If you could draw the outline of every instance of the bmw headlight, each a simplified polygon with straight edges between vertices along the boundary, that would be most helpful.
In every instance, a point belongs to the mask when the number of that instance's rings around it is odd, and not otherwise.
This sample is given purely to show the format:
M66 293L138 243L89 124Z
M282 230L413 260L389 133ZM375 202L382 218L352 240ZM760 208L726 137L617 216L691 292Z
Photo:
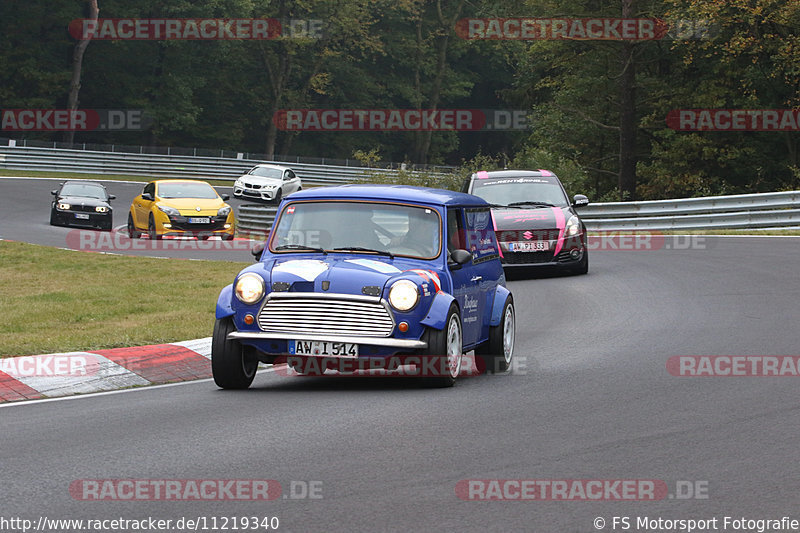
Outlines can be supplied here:
M565 232L566 237L577 235L580 231L580 223L579 219L576 215L572 215L566 223Z
M71 206L69 203L62 202L58 204L58 209L61 210L69 210Z
M168 206L157 205L158 209L162 211L164 213L169 216L180 216L180 213L178 209Z
M222 216L226 217L230 214L231 210L231 206L227 206L220 208L218 211L217 216L224 217Z
M416 284L409 280L399 280L392 285L388 295L389 302L393 307L399 311L404 312L411 310L418 302L420 297L419 290Z
M235 294L239 300L246 304L252 304L258 301L264 295L265 287L264 280L258 275L254 273L248 273L240 276L235 286Z
M270 185L264 185L263 184L262 189L273 190L277 188L279 186L272 184Z
M99 213L104 213L108 212L108 207L102 206L97 206L96 208L95 206L95 211Z

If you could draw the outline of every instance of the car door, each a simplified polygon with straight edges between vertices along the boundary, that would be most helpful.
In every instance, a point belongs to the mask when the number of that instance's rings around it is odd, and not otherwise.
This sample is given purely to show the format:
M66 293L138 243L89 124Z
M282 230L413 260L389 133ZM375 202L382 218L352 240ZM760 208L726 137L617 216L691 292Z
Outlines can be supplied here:
M284 187L283 185L284 195L289 194L298 190L300 186L300 180L295 173L291 170L286 170L283 175Z
M477 343L481 338L483 323L483 314L485 307L485 297L482 293L485 284L481 275L477 273L473 265L474 257L468 226L463 208L448 208L447 213L448 235L448 254L456 249L465 249L473 253L473 260L463 265L455 266L448 262L453 283L453 296L457 300L461 311L463 345L471 345Z
M476 281L476 288L479 305L479 338L476 342L484 340L488 338L492 308L497 287L505 279L501 263L499 261L499 249L492 221L490 207L465 208L465 215L467 242L473 257L472 264L473 277Z
M134 221L137 227L147 227L149 214L153 202L145 199L141 196L145 194L150 194L154 199L155 195L155 183L150 181L144 188L141 195L137 196L134 200Z

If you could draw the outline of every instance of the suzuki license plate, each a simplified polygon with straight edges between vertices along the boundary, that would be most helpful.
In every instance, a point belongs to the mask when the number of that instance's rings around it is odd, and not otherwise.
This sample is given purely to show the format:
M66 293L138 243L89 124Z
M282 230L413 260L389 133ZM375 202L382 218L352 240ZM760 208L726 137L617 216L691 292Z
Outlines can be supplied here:
M529 241L527 242L509 242L508 247L509 251L518 252L524 252L549 251L549 241Z

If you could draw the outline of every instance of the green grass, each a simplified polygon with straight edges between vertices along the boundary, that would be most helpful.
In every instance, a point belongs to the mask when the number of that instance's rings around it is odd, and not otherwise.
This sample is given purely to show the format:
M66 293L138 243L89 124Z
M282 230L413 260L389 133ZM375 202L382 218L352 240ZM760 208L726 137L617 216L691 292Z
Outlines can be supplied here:
M82 179L98 181L101 180L124 181L132 181L144 183L158 179L174 179L167 177L152 177L137 175L118 175L100 174L69 172L37 171L26 171L18 170L0 169L0 176L29 177L52 178L67 180L68 179ZM196 178L185 178L188 179L196 179L204 181L216 186L233 186L233 180L205 179L200 175Z
M93 254L0 240L0 303L4 312L0 327L0 356L27 355L57 352L80 351L172 342L210 336L213 328L215 303L220 290L232 281L239 270L250 263L176 260Z

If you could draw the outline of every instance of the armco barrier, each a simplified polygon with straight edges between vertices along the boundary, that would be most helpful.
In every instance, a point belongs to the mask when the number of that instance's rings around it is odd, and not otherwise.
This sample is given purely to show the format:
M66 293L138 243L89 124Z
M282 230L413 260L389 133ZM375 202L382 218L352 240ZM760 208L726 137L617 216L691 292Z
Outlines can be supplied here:
M781 192L638 202L620 202L591 204L581 209L581 214L588 228L597 231L638 231L780 228L800 228L800 191ZM260 160L119 152L108 152L36 147L0 146L0 167L13 170L70 171L84 173L140 175L144 177L186 177L231 181L256 164L265 162ZM306 184L322 186L363 181L367 179L367 172L391 174L397 171L384 169L369 169L358 167L274 162L292 167ZM240 206L238 217L241 230L263 233L271 226L275 213L275 206Z
M103 152L53 148L0 146L0 168L18 170L69 172L112 175L117 174L159 178L191 178L232 181L254 166L268 161L230 158L198 157L192 156L118 152ZM275 161L270 163L291 167L306 185L331 185L363 181L367 173L394 174L397 170L351 166L339 166Z

